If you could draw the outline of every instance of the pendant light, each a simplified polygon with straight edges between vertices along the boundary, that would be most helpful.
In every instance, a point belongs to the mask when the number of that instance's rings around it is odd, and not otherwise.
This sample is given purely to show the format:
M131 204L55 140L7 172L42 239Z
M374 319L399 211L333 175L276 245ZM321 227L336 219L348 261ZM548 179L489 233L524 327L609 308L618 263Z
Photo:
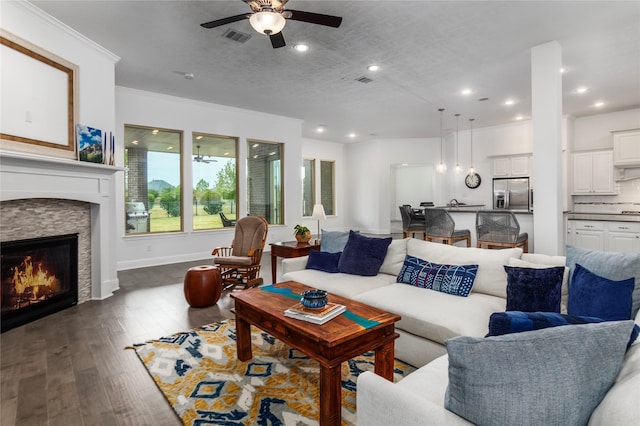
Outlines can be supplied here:
M442 123L444 107L437 110L440 112L440 162L438 166L437 167L437 171L443 174L446 170L446 165L443 161L443 136Z
M458 145L459 125L459 118L460 114L455 114L456 120L456 130L455 151L455 174L460 173L461 169L458 160Z
M469 174L475 174L475 170L473 166L473 123L474 119L472 117L470 120L469 118L470 126L470 163Z

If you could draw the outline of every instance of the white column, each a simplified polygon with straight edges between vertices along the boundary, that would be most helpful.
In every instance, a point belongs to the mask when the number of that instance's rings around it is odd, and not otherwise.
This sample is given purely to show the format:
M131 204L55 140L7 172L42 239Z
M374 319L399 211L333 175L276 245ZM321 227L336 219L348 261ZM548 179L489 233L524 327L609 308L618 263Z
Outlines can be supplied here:
M531 48L532 112L533 176L535 196L534 211L534 230L535 252L550 255L560 255L564 253L564 227L562 209L563 201L562 132L562 82L560 70L561 66L561 47L556 40Z

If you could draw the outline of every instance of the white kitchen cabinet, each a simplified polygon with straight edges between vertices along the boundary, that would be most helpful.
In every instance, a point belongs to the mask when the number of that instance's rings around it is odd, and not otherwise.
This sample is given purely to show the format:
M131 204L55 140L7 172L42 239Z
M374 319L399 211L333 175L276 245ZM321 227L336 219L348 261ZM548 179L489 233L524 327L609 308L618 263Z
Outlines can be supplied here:
M593 195L597 194L608 195L616 195L616 189L614 177L613 160L613 155L612 151L598 151L573 154L573 195Z
M513 177L524 176L522 177L530 176L530 156L526 155L520 155L516 156L511 156L497 157L493 159L493 177Z
M620 131L612 132L613 136L613 142L614 164L617 167L640 167L640 129L633 129L635 130Z
M604 222L575 220L569 220L569 236L568 243L577 247L592 250L605 251L605 237Z
M640 223L610 222L608 225L608 251L631 253L640 253Z
M640 223L632 222L590 221L580 220L568 220L568 233L567 244L586 249L593 250L611 252L633 252L640 253Z

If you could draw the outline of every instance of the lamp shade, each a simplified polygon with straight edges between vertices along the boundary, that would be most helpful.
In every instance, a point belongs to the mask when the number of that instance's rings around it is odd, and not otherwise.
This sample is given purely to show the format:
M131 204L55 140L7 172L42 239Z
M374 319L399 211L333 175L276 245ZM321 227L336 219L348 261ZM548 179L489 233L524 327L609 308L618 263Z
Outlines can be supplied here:
M322 220L326 219L324 208L322 204L315 204L313 210L312 214L311 219L316 220Z
M286 21L282 15L278 13L266 11L258 12L252 14L249 19L251 25L257 32L269 35L273 35L280 32L284 28Z

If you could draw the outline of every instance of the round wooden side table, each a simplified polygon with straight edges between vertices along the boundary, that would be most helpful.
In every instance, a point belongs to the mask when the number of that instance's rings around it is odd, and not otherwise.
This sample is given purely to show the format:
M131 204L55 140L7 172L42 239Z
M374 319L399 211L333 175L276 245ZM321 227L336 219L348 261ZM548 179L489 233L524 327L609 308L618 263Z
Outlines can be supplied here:
M221 274L219 268L211 265L203 265L194 267L188 269L184 279L184 291L185 297L189 305L196 308L211 306L217 303L222 293L222 283Z

